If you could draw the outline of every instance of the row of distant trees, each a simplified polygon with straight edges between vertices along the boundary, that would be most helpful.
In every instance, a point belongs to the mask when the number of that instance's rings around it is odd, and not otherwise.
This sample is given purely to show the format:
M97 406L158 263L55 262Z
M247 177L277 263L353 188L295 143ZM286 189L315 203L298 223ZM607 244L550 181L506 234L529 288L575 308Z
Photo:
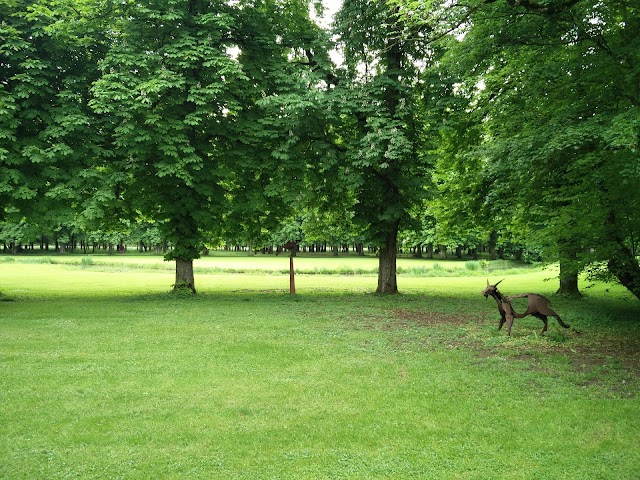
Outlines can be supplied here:
M161 230L157 225L140 223L126 226L117 231L78 231L73 225L65 226L60 225L53 229L44 230L39 226L22 221L18 223L6 222L0 223L0 238L3 254L33 253L102 253L113 254L133 251L163 256L174 247L162 237ZM240 238L224 238L212 239L201 246L203 254L214 248L229 251L242 251L251 255L259 252L265 254L277 254L284 251L283 245L293 238L298 246L297 251L312 253L329 253L337 256L343 253L349 253L361 255L378 253L379 246L367 242L354 224L350 230L332 231L330 236L326 230L322 236L301 217L291 218L274 232L263 231L261 236L252 239ZM457 239L437 238L434 230L426 236L420 236L414 231L400 231L397 253L411 255L418 258L465 258L476 259L480 257L493 259L509 257L518 260L540 260L539 252L519 245L490 243L491 236L484 242L477 238Z
M640 17L636 4L628 0L345 0L330 29L322 27L312 18L322 3L303 0L236 0L227 3L204 0L61 0L1 1L0 5L0 222L48 226L73 226L73 232L119 232L123 225L154 224L176 267L175 287L196 290L192 262L212 239L258 244L302 215L306 216L305 240L325 239L334 244L344 231L356 231L364 244L378 249L378 293L397 293L396 257L402 245L520 245L535 249L547 260L560 262L559 292L577 295L579 273L596 265L640 298L640 267L637 256L640 233ZM332 61L331 50L340 51L341 63Z

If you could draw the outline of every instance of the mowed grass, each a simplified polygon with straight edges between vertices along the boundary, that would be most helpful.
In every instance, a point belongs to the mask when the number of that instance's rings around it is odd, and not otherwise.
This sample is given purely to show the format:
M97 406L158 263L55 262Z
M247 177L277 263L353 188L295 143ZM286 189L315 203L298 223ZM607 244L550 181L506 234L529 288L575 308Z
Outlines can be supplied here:
M274 478L636 479L640 470L640 305L620 288L598 285L586 290L587 298L577 301L552 297L554 307L573 328L564 331L553 319L547 337L540 337L541 322L533 318L516 320L511 339L497 330L498 316L494 301L480 296L485 277L398 277L402 295L391 297L372 296L376 279L369 275L296 275L297 296L288 295L288 275L255 271L250 274L197 274L198 296L190 298L169 295L173 272L152 268L98 268L94 265L47 264L0 261L0 301L0 478L16 479L97 478L215 478L270 479ZM556 282L544 282L553 272L538 270L508 275L501 286L506 294L535 291L551 296Z

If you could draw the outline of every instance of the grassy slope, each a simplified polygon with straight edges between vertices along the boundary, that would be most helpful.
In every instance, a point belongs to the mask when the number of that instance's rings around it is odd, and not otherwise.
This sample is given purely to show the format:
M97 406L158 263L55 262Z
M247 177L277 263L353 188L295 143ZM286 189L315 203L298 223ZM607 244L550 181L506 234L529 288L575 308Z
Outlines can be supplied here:
M437 278L400 277L401 297L385 298L370 295L376 279L368 276L298 275L298 297L289 298L287 275L198 275L199 297L190 300L165 294L173 279L170 271L86 268L14 262L0 264L0 291L15 301L0 303L0 478L516 478L529 479L636 478L640 467L638 348L640 307L618 288L605 296L601 285L589 290L591 296L578 302L556 298L553 305L574 328L565 332L554 322L546 339L537 337L541 322L533 319L516 320L512 339L498 332L495 304L480 297L484 277ZM506 293L534 290L550 295L554 282L545 283L548 271L510 275L502 284Z

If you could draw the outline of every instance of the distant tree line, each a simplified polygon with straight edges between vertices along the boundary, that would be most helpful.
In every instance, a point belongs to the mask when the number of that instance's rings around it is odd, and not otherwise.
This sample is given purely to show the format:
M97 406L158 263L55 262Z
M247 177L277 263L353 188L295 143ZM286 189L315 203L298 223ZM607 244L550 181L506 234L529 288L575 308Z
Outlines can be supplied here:
M72 226L62 226L43 233L37 225L30 225L25 220L17 224L7 221L0 224L0 238L3 254L31 253L36 254L50 253L115 254L130 251L160 255L164 255L174 247L163 238L157 225L134 224L117 231L94 231L88 232L78 231ZM291 238L295 238L298 246L294 252L315 253L328 253L337 256L341 254L378 254L379 246L368 242L354 231L344 231L339 236L319 237L312 231L306 233L304 221L300 218L291 220L292 224L284 224L275 232L263 232L262 236L251 241L243 238L227 238L213 239L203 244L201 254L206 254L212 249L253 254L279 254L285 251L283 245ZM399 237L397 253L422 258L463 258L478 259L480 255L490 259L503 259L507 257L520 261L527 260L541 260L538 253L517 245L494 245L490 243L472 244L456 244L446 240L437 244L427 241L423 243L418 240L414 231L401 231Z

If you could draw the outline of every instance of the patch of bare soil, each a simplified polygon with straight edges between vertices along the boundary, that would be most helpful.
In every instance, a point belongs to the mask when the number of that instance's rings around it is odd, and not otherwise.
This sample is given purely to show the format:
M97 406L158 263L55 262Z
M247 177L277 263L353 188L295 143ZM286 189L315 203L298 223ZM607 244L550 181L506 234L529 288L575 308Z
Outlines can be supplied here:
M389 309L385 315L381 316L366 316L360 317L364 322L360 324L362 328L377 330L390 331L411 329L417 327L422 327L438 325L462 325L474 320L471 316L462 316L449 314L441 312L394 309Z
M410 326L445 324L454 325L462 325L474 319L470 316L466 316L454 315L441 312L420 311L395 309L397 310L390 310L391 318L395 319L399 326L403 325Z
M593 373L605 377L616 372L617 376L622 374L634 382L640 384L640 339L628 338L603 338L589 335L581 332L569 332L566 342L558 343L549 342L545 345L526 345L526 352L519 353L515 352L510 357L517 360L522 360L529 363L532 369L547 371L545 364L545 355L561 355L565 357L573 372L579 375ZM595 377L586 382L590 384L600 383L599 379Z
M606 383L610 376L625 377L635 385L640 385L640 338L592 336L584 332L560 329L561 341L554 341L552 336L548 342L535 342L512 345L510 341L504 344L489 345L476 338L459 337L451 342L458 348L467 348L482 358L506 354L509 358L526 362L531 369L542 372L549 372L545 359L548 355L561 355L566 358L573 372L582 378L591 378L585 381L589 384ZM457 315L440 312L393 309L389 311L384 323L376 325L384 330L407 329L423 326L448 325L463 325L475 322L480 325L486 321L486 317L478 314Z
M594 367L605 367L613 362L618 364L624 369L632 373L635 378L640 380L640 339L623 338L607 339L599 338L601 339L594 339L588 344L575 345L571 347L572 354L571 359L572 363L577 371L588 370Z

